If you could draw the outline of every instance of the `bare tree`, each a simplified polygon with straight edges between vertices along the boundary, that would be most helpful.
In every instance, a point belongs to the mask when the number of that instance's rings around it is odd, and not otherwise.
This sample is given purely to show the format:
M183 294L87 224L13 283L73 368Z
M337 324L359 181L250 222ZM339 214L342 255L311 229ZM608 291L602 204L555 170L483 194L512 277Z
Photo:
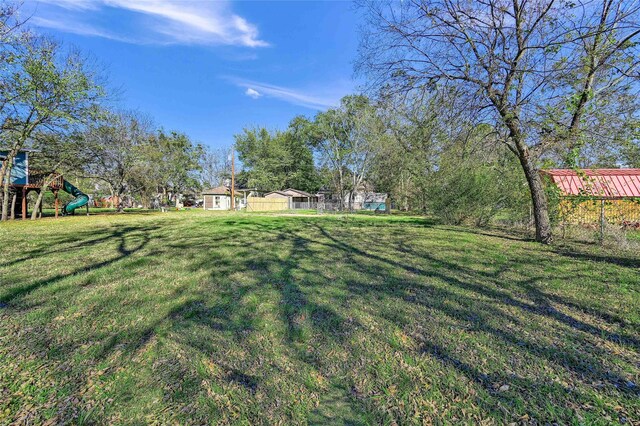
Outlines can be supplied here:
M109 113L105 119L88 127L82 136L82 153L78 153L85 159L84 176L107 184L111 196L112 207L116 207L119 212L123 211L123 197L136 192L139 188L133 186L134 182L141 185L135 178L139 173L140 168L146 168L145 159L141 154L141 149L145 147L152 132L151 120L142 115L131 112L122 112L120 113ZM116 198L118 203L114 205Z
M499 138L518 159L530 190L536 227L536 241L550 243L552 239L547 202L538 169L538 160L546 149L561 147L568 157L582 146L586 123L592 118L598 101L616 102L620 91L637 91L639 57L636 42L640 32L639 5L637 1L614 0L569 2L552 0L408 0L403 2L368 2L362 4L368 20L362 42L358 70L372 77L374 84L397 93L455 89L462 97L461 107L477 112L479 120L495 123Z
M230 148L216 148L218 149L207 148L201 162L201 179L204 186L211 188L223 185L224 180L230 178L231 173Z

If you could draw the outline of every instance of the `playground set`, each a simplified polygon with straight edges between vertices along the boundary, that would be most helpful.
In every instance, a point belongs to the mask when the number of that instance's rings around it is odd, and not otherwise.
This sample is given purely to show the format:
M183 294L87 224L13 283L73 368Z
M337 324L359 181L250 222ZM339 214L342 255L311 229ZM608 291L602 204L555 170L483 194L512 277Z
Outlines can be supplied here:
M60 212L58 196L59 191L61 190L70 194L75 198L63 206L61 210L62 215L74 214L75 209L88 205L89 197L69 182L59 173L45 172L29 169L29 157L33 150L24 149L19 152L14 159L10 177L10 214L12 218L20 217L25 220L28 216L28 201L27 196L32 190L39 194L45 186L47 179L53 178L47 186L53 193L55 198L55 217L57 218ZM9 152L0 149L0 161L3 161ZM40 206L40 214L42 211L42 203Z

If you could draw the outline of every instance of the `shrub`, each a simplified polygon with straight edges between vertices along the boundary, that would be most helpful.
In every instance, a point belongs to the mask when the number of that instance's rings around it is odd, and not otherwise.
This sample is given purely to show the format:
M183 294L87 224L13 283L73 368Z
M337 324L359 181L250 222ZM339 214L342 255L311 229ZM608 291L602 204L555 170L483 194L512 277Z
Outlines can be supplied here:
M441 167L438 171L434 173L428 190L430 211L447 223L455 224L470 223L479 226L487 225L500 213L503 217L511 221L520 221L528 216L529 204L528 191L524 182L511 162L493 162L485 164L468 161L464 161L454 165Z

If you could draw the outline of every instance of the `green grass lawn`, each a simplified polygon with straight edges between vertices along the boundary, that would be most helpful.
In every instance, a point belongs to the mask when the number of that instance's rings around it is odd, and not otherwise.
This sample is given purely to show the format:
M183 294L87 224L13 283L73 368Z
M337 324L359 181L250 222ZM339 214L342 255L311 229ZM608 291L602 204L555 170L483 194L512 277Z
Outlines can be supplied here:
M627 238L632 241L636 241L640 242L640 231L634 230L632 231L627 232Z
M115 213L117 209L113 208L109 208L91 207L89 210L89 215L103 214L108 213ZM123 210L127 213L144 214L154 213L158 213L158 210L135 208L126 208ZM42 216L46 218L55 216L55 209L51 208L44 208ZM76 209L75 214L77 216L86 216L87 212L85 207ZM62 204L59 211L59 215L62 216ZM176 209L168 208L168 210L174 210Z
M158 214L121 214L6 223L0 226L0 424L96 424L402 424L447 423L604 424L637 422L640 418L640 257L636 254L614 254L596 246L572 244L547 248L498 231L439 226L417 217L224 214L193 211Z

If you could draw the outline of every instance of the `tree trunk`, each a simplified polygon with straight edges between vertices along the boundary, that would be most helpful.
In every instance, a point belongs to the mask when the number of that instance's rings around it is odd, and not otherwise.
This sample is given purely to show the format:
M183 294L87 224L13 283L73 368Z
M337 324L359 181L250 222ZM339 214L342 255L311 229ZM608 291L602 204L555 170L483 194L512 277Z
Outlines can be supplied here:
M45 184L40 190L34 206L33 211L31 216L31 220L36 220L41 210L41 206L43 198L45 193L48 188L48 184Z
M43 185L38 194L38 196L31 216L31 220L34 220L38 218L38 214L41 210L41 206L44 195L49 187L49 186L54 180L57 174L52 172L45 180Z
M548 209L548 205L541 177L533 164L526 150L519 155L519 159L529 186L532 199L533 210L536 232L536 241L546 244L552 244L552 235Z
M113 209L115 206L114 202L115 192L113 187L114 186L109 183L109 185L108 183L110 195L109 204L109 208ZM102 207L107 207L106 204L103 203Z
M7 153L6 158L2 162L0 169L0 182L5 183L5 176L9 176L8 178L10 181L10 174L12 165L15 157L18 151L15 146Z
M339 184L340 203L339 206L341 212L342 210L343 212L345 203L344 196L345 198L344 182L342 169L340 169L339 172L338 184Z
M118 201L117 206L116 212L118 213L122 213L124 212L124 208L123 201L122 193L118 193L116 196Z
M536 233L535 241L545 244L552 244L552 233L546 196L541 178L531 157L528 147L524 141L524 137L521 131L519 122L517 118L510 117L504 120L509 130L509 136L514 145L511 149L518 157L520 163L526 178L531 194Z
M7 169L9 162L8 158L4 160L3 160L1 165L0 168L0 185L4 186L6 169Z
M409 178L405 179L402 180L402 184L403 188L402 189L403 193L404 209L405 212L408 212L410 208L408 190L407 190Z
M353 186L351 192L350 190L349 207L349 211L353 213L354 207L354 203L355 193L357 190L357 180L356 173L355 170L352 176L352 184Z
M13 160L10 160L7 165L5 169L5 173L3 185L2 213L1 220L5 222L8 218L9 196L9 189L11 178L11 173L13 164Z
M13 193L11 204L11 219L14 220L15 218L15 207L17 199L17 191Z

